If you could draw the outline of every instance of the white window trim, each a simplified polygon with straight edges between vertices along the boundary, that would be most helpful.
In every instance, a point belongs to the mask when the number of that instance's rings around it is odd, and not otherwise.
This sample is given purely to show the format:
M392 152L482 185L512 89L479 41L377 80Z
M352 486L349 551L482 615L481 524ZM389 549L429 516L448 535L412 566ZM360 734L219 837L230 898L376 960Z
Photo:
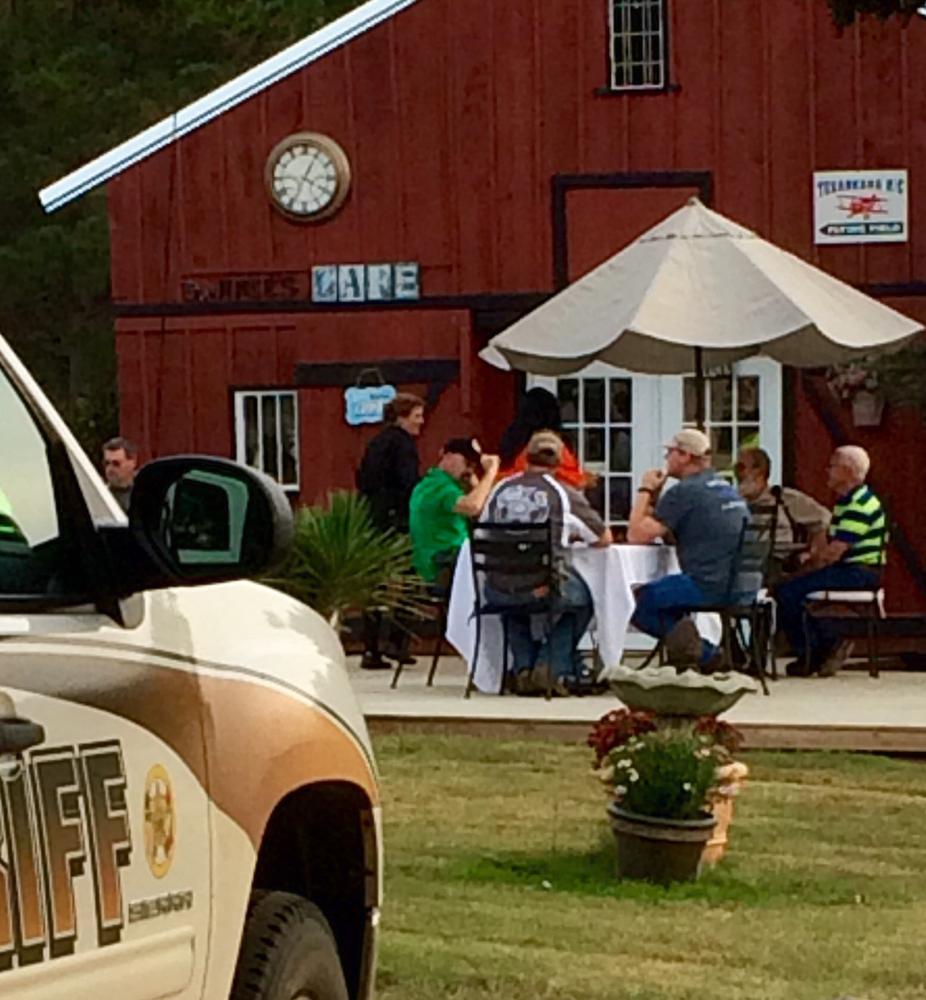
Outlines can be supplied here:
M609 51L608 55L610 71L609 89L613 92L644 92L665 90L668 86L668 65L667 48L668 0L659 0L659 12L660 24L657 32L659 39L659 62L651 64L658 68L659 82L637 84L618 81L618 64L615 56L618 39L618 27L615 21L616 6L617 0L608 0Z
M664 467L664 445L683 425L683 376L658 376L636 373L596 361L586 368L562 377L569 378L619 377L632 378L634 395L632 428L633 434L631 469L634 483L638 483L645 469ZM772 464L772 483L782 483L782 367L778 362L765 358L750 358L732 365L733 375L760 375L760 446L769 454ZM557 378L545 376L528 376L528 386L542 386L557 395ZM618 519L613 519L613 523L623 523Z
M257 465L248 466L264 472L263 433L259 422L263 420L261 403L264 398L271 397L276 400L277 418L277 468L283 470L283 439L279 432L280 424L280 402L284 397L293 399L294 419L294 443L296 478L294 482L284 482L277 480L282 489L289 491L296 491L300 490L301 466L301 452L299 430L299 403L297 391L292 390L234 390L235 436L236 461L247 466L246 450L245 399L254 397L258 402Z

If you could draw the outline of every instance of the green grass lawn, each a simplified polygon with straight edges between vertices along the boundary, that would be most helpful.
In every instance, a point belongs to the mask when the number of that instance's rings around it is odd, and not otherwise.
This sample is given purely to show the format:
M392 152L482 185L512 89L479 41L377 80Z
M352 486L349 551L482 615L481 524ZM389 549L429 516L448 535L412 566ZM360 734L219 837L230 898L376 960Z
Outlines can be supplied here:
M753 775L737 803L728 857L697 883L665 889L615 879L613 840L605 818L606 797L590 772L590 750L547 743L405 735L375 741L383 782L386 846L386 889L378 1000L531 1000L554 997L569 1000L799 1000L915 1000L926 996L926 763L842 754L745 754Z

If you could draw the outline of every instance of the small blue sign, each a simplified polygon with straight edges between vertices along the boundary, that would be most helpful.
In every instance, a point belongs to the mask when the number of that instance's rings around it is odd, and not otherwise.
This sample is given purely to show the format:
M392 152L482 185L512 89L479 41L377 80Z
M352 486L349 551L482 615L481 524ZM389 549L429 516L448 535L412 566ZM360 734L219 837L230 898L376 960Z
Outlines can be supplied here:
M396 388L391 385L378 385L376 386L356 386L345 389L345 414L346 422L352 426L373 423L381 423L384 419L383 411L386 404L394 399L396 395Z

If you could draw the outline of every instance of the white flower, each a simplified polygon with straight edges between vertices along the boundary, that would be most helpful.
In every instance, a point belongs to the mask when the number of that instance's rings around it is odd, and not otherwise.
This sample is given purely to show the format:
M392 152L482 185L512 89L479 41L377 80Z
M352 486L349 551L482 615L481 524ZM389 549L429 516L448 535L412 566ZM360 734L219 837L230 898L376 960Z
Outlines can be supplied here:
M684 782L682 786L684 791L689 792L692 790L692 784L689 782Z
M626 786L622 785L617 785L614 789L615 797L619 798L625 795L628 790Z
M622 758L617 762L617 767L622 769L626 768L630 768L632 765L630 759L626 758Z
M635 769L631 769L628 774L629 779L631 783L636 783L639 779L639 773Z

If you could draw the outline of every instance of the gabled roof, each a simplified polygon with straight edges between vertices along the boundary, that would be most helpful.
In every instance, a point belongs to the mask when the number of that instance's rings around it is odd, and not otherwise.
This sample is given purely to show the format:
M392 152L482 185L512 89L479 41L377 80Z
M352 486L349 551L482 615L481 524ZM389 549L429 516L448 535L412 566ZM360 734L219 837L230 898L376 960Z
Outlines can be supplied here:
M40 191L39 198L46 212L52 212L112 178L121 172L282 79L326 55L409 6L418 0L368 0L360 6L187 106Z

